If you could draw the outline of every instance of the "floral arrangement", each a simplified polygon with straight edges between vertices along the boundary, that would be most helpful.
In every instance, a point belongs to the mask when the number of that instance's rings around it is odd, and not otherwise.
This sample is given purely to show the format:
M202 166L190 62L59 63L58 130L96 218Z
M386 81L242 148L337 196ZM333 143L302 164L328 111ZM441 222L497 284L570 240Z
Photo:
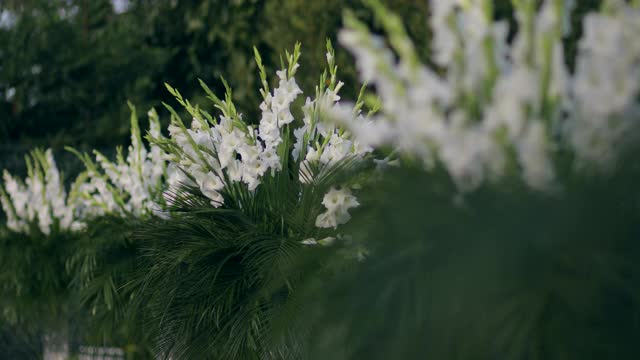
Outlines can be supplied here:
M166 186L166 161L161 150L153 145L147 147L143 144L135 110L132 106L131 127L131 144L125 159L121 148L117 149L117 159L114 163L95 150L95 162L87 155L70 148L84 163L87 168L75 179L67 193L63 176L58 170L51 150L35 150L26 158L28 175L24 182L5 171L0 189L0 202L7 219L7 232L0 232L0 264L1 292L3 300L1 321L48 333L59 341L67 341L68 316L78 310L71 305L80 302L93 316L86 319L88 340L91 336L114 341L134 341L142 347L135 352L143 352L147 349L142 345L146 340L121 313L124 303L121 286L137 262L135 247L130 238L133 221L168 215L163 210L162 194ZM159 120L155 111L150 110L150 134L157 138L161 137Z
M223 81L227 92L222 100L201 80L200 85L220 115L214 115L202 107L193 105L171 86L166 87L191 117L188 128L171 105L164 105L172 115L168 138L148 137L152 144L161 148L169 162L165 199L170 218L141 226L135 235L142 248L144 261L138 275L132 277L128 285L136 290L131 311L136 314L144 314L149 322L160 326L151 327L158 344L157 352L170 357L192 358L204 355L214 358L244 358L289 352L289 347L300 342L300 334L289 334L283 339L269 339L261 337L274 329L276 319L290 323L283 309L298 286L299 273L293 265L307 252L322 251L322 247L308 248L337 242L349 247L350 254L358 253L341 226L350 220L352 210L360 205L355 195L369 183L361 171L373 156L370 148L361 146L346 129L328 121L321 109L338 105L340 98L338 94L343 85L337 78L333 49L328 42L326 58L329 68L320 78L314 97L302 98L303 92L294 80L299 67L300 45L286 55L284 65L276 74L276 86L272 90L259 53L254 51L262 86L259 119L246 119L233 103L231 88ZM360 100L350 110L353 117L364 120ZM197 313L189 309L203 309Z
M328 76L323 74L314 99L307 97L301 109L302 121L296 120L292 112L292 105L303 93L295 81L295 75L299 65L300 46L296 45L292 53L286 53L287 67L277 71L278 85L273 91L269 89L266 72L258 52L255 52L263 87L260 91L264 100L260 103L261 117L257 125L248 125L233 104L231 89L225 84L227 91L224 100L220 99L201 81L201 85L214 105L222 113L217 119L205 110L191 105L188 100L183 99L179 92L167 85L168 89L193 118L188 129L174 110L167 105L172 114L172 122L169 128L169 139L150 136L150 141L163 149L169 156L172 170L168 180L168 187L188 186L197 187L210 201L211 206L217 208L234 199L232 193L239 185L253 194L266 177L273 177L277 172L288 171L290 166L298 170L299 182L312 185L315 179L324 175L341 162L364 159L372 150L351 137L350 133L343 128L323 119L321 108L336 107L340 99L338 92L344 84L337 80L333 49L328 42L327 47ZM347 222L350 217L348 210L359 205L349 187L333 188L327 193L322 202L327 211L316 217L316 226L320 228L334 228ZM348 110L355 121L364 121L360 110L362 103L358 102Z

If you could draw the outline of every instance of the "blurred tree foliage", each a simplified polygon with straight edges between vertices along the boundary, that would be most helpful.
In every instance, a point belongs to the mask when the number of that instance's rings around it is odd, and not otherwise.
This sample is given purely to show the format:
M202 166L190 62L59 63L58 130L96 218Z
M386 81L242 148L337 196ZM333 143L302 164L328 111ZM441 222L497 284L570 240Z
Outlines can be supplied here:
M0 140L17 142L29 146L39 144L56 147L67 144L101 146L126 141L127 128L127 98L142 107L157 106L169 97L163 86L164 82L170 83L190 97L194 95L188 89L197 89L197 78L201 78L221 90L220 76L224 76L235 90L234 95L241 109L256 109L259 101L257 77L252 48L256 46L264 54L266 65L272 69L279 65L279 53L301 40L305 52L304 65L310 64L300 85L312 91L324 62L324 44L327 37L334 38L340 26L342 11L347 8L360 9L362 0L318 2L261 0L243 0L225 1L129 0L127 10L117 14L111 0L9 0L0 4L0 10L12 17L11 25L0 25ZM410 0L389 0L390 7L410 18L412 33L423 44L426 40L426 2ZM355 89L355 72L346 54L340 52L339 59L345 80Z
M360 18L377 28L369 8L365 6L366 0L329 0L313 2L301 0L290 0L288 1L268 1L265 5L265 13L264 40L272 48L271 57L272 63L279 63L278 55L297 41L301 42L303 51L300 62L303 69L298 76L304 91L312 91L326 64L324 58L326 50L325 43L326 37L335 41L338 32L342 26L343 13L346 8L352 11ZM426 60L429 52L428 45L431 31L428 27L429 2L418 0L387 0L383 1L393 12L401 15L409 34L413 38L421 56ZM339 69L339 78L346 83L343 92L347 98L355 98L360 86L354 63L350 54L345 50L336 45L336 59Z
M16 19L13 27L0 30L0 91L3 96L0 105L0 137L28 143L42 141L47 145L61 143L86 143L99 145L113 142L113 137L121 137L128 132L126 99L143 104L148 104L148 96L155 86L154 74L164 71L167 55L165 51L145 44L144 36L133 14L114 15L110 0L80 0L68 1L28 0L9 2L7 8L13 12Z
M128 113L127 98L143 109L171 100L162 83L168 82L197 104L205 99L192 98L198 93L197 78L201 78L219 92L222 87L219 77L224 76L235 90L234 97L250 121L257 116L258 84L252 49L255 45L263 55L266 66L274 71L280 64L279 55L299 40L303 46L302 71L298 80L305 91L312 91L324 66L325 38L335 39L342 22L342 13L348 8L375 27L370 11L361 5L367 0L330 0L313 2L302 0L117 0L2 0L0 4L0 143L19 143L23 146L44 145L58 148L65 145L102 147L126 142ZM429 2L424 0L384 0L385 5L400 15L424 58L428 56L429 30L427 23ZM338 47L337 56L341 79L346 82L345 97L353 97L359 85L351 56ZM510 17L510 0L497 0L496 17ZM594 8L601 0L579 1L578 13ZM0 159L12 149L0 147ZM575 48L575 35L568 47Z

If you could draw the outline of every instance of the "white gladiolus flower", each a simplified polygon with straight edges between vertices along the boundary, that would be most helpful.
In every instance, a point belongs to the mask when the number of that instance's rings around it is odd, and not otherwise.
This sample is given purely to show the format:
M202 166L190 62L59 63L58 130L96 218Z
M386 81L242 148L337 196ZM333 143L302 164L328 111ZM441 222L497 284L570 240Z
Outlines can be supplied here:
M584 36L580 41L575 74L572 80L573 107L574 113L565 130L570 143L574 148L581 165L593 163L606 168L615 160L616 147L632 127L637 126L638 110L638 94L640 90L640 50L636 37L640 28L640 10L621 3L614 12L608 13L588 14L584 20Z
M528 185L535 189L548 189L554 178L554 171L552 162L548 154L548 144L549 140L545 132L546 130L541 121L533 121L528 124L523 134L522 139L518 144L518 156L522 169L524 178Z
M349 141L374 147L390 145L399 153L422 159L427 170L438 162L445 168L462 191L471 191L486 181L499 179L508 167L517 167L524 182L535 189L550 190L556 177L552 153L558 149L574 151L579 164L592 163L604 169L615 160L615 146L636 123L631 119L639 113L638 96L640 92L640 43L634 39L640 28L640 8L619 0L605 12L587 15L584 24L584 35L579 44L575 73L570 73L565 64L562 36L567 35L569 14L575 1L546 0L538 12L526 2L515 3L515 12L518 31L512 41L507 39L508 28L505 22L493 22L492 1L432 0L433 60L442 68L437 71L420 63L407 35L395 25L400 21L379 7L377 17L390 33L390 43L398 59L377 35L370 34L355 18L347 18L348 27L339 34L340 42L353 53L362 80L374 85L381 102L381 112L365 121L353 116L348 105L340 104L327 109L352 135ZM322 154L321 159L328 160L341 152L328 147L331 152Z
M223 201L222 195L217 191L222 189L224 185L220 179L213 172L209 172L196 177L196 182L200 188L203 194L212 200L212 204L217 207L217 204Z
M7 218L7 228L13 231L23 233L29 233L34 224L43 235L50 235L55 228L61 231L77 231L82 229L84 225L80 216L80 208L85 205L77 196L75 186L69 196L65 190L62 178L57 168L52 152L49 148L45 151L36 150L27 158L28 176L23 183L12 176L6 169L3 173L4 186L0 185L0 203Z
M336 229L338 225L345 224L351 217L347 210L359 206L357 199L351 193L349 189L339 189L332 188L324 197L322 203L327 210L316 218L316 226L322 228L332 228Z
M315 238L308 238L301 241L301 244L311 246L319 244Z
M87 201L86 205L83 209L84 217L93 217L111 214L140 216L158 214L158 202L163 200L162 196L165 186L165 182L182 181L181 174L174 169L168 174L167 169L167 154L158 146L152 143L148 150L143 143L134 108L132 106L131 129L131 141L126 160L119 148L117 159L115 163L99 152L94 151L97 164L93 163L88 155L80 155L87 166L88 183L80 186L78 190ZM163 139L160 130L159 118L154 109L148 112L150 123L149 135L158 140ZM177 141L187 146L187 138L179 136L181 129L174 127L169 127L170 133L176 134Z
M263 87L260 91L264 98L259 107L261 114L257 128L248 126L237 111L228 91L224 100L217 97L206 85L200 84L222 114L216 117L201 109L192 107L175 89L168 89L194 118L188 129L181 120L175 116L169 129L170 137L167 148L172 155L168 157L172 163L171 167L179 168L187 177L196 183L202 195L209 199L212 206L217 207L225 206L225 199L231 199L239 184L252 194L258 191L266 177L275 176L282 171L289 171L293 165L299 168L298 178L301 183L312 185L316 179L321 178L331 167L352 159L362 159L373 149L365 143L354 141L350 132L330 121L329 110L338 111L340 98L338 94L344 84L337 80L333 51L328 44L327 60L329 67L328 75L316 89L316 98L307 97L301 110L303 115L299 127L295 127L296 121L292 104L303 93L294 78L298 67L299 47L287 56L287 67L276 72L279 85L274 89L269 89L265 72L258 54L257 60ZM341 209L333 209L327 213L325 222L317 221L319 227L334 227L349 220L348 208L358 205L355 197L349 192ZM184 178L173 173L169 175L169 188L178 187ZM349 107L349 116L363 118L358 111L362 104Z
M281 86L267 95L261 105L262 117L257 132L246 126L237 127L241 117L235 119L228 113L221 115L217 123L206 125L194 118L190 129L183 130L180 126L171 125L170 134L180 154L179 164L196 182L205 196L212 200L212 206L220 206L225 202L219 191L224 187L223 172L230 180L245 183L253 191L260 183L260 178L270 169L274 171L282 169L276 148L281 142L280 128L293 120L288 107L301 91L293 78L287 78L286 72L279 72ZM180 185L176 182L169 181L169 187ZM230 105L221 101L221 107ZM209 169L214 171L203 171Z

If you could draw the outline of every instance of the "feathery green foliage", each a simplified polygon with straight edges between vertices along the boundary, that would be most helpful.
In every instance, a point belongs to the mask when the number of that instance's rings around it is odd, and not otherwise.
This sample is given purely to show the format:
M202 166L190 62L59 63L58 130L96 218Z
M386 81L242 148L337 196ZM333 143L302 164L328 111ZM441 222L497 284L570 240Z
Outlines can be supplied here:
M128 311L135 296L134 291L126 286L131 276L135 274L145 260L141 255L141 249L131 236L142 220L134 219L125 219L113 216L107 216L89 221L88 230L78 241L73 252L66 260L67 270L71 276L70 287L79 305L79 311L85 316L81 325L83 331L81 338L86 344L116 346L122 347L131 359L150 358L153 345L151 332L143 327L142 316Z
M286 332L282 337L272 338L271 324L275 321L289 323L281 309L297 286L300 274L291 267L302 253L316 251L301 244L302 240L311 237L321 238L327 230L315 227L314 220L322 210L321 199L331 185L343 178L354 165L348 161L326 172L326 177L316 178L314 184L303 184L298 180L297 171L281 171L265 179L252 195L242 186L235 186L224 191L225 206L218 209L212 208L207 198L194 188L185 188L176 192L171 209L174 213L170 219L150 221L136 232L135 239L143 249L146 265L129 285L138 289L136 312L144 312L147 319L146 326L158 334L157 343L160 353L175 359L208 358L216 359L225 358L259 359L268 358L298 358L299 333Z
M26 234L7 232L0 233L0 292L0 305L2 312L0 319L0 323L16 324L30 331L55 327L65 322L70 310L73 306L68 289L69 279L65 270L64 259L73 251L77 236L66 232L55 232L47 236L37 231Z

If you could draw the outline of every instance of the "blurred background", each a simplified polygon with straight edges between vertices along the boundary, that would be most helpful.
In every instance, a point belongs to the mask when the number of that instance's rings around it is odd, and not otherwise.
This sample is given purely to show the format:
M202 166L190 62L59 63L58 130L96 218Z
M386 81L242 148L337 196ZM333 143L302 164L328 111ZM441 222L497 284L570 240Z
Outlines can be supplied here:
M275 70L280 64L279 55L299 41L303 44L302 75L298 80L305 91L312 91L324 66L325 39L335 39L345 8L353 9L363 20L372 18L360 0L330 0L322 1L284 0L0 0L0 167L19 173L23 170L25 153L35 146L52 147L62 169L72 172L81 165L61 149L67 145L84 149L95 148L113 153L114 145L126 144L129 125L128 99L135 104L141 114L171 99L163 84L170 84L196 103L204 98L196 81L200 77L216 91L223 91L219 76L224 76L234 90L235 102L249 120L257 114L259 80L253 56L253 45L259 49L268 70ZM427 39L427 2L420 0L387 0L388 6L401 14L414 38L425 50ZM358 83L353 64L342 49L338 49L337 57L342 79L347 85L345 96L355 96Z
M275 70L280 64L280 54L300 40L303 51L301 63L304 68L297 80L306 92L312 90L324 66L325 39L334 39L341 26L343 13L347 8L376 28L371 15L361 0L329 0L317 1L295 0L0 0L0 167L20 174L24 169L23 155L34 146L52 147L63 168L72 173L81 165L61 149L67 144L82 149L96 148L107 153L113 152L114 145L127 144L129 110L126 101L131 100L143 115L148 109L172 98L162 83L170 84L196 103L204 99L196 80L200 77L216 91L223 91L219 76L224 76L234 90L234 100L250 122L257 114L259 99L257 74L252 47L258 47L268 70ZM427 26L428 0L384 0L385 5L400 15L425 60L428 54L429 30ZM346 85L342 96L354 97L359 86L353 63L344 50L336 46L340 76ZM497 17L511 17L511 0L495 0ZM596 7L601 0L580 0L576 16ZM569 49L573 48L575 35L569 40Z
M224 76L233 88L235 100L246 117L255 117L259 100L257 76L252 47L259 48L268 71L280 66L279 56L286 49L291 49L296 41L302 42L303 53L298 81L306 92L312 90L324 66L325 38L334 40L341 26L343 10L350 9L376 29L362 0L332 0L316 1L294 0L0 0L0 167L18 171L23 167L23 154L34 146L52 147L60 151L64 145L107 150L127 141L129 111L126 100L132 101L141 113L171 99L163 84L167 82L198 104L202 95L196 79L201 78L215 90L221 91L220 76ZM428 55L429 31L427 27L428 0L384 0L385 5L400 15L424 58ZM347 84L342 96L354 97L359 86L352 60L337 45L337 58L341 79ZM497 17L510 17L510 0L496 0ZM582 0L576 15L595 7L602 1ZM55 151L61 162L73 158Z

